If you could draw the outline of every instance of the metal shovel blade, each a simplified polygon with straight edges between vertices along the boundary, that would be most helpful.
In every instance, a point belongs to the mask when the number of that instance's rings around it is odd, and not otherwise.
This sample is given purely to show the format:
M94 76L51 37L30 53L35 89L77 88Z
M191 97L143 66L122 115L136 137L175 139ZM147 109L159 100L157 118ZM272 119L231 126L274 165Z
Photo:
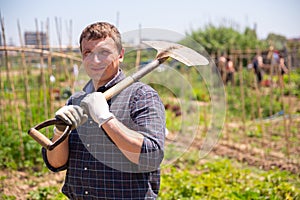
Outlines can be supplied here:
M194 50L185 46L175 43L168 42L164 41L143 41L143 43L157 50L159 56L159 54L163 54L163 57L167 57L167 56L175 59L183 63L188 66L207 65L209 64L209 61L203 56Z

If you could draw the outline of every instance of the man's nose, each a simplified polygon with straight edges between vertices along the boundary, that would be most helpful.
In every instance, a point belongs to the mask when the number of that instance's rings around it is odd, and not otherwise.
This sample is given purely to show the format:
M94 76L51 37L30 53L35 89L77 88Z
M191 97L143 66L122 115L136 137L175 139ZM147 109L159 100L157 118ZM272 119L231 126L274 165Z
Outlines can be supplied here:
M92 57L93 62L99 63L103 60L102 59L101 55L97 54L98 53L94 53L93 52Z

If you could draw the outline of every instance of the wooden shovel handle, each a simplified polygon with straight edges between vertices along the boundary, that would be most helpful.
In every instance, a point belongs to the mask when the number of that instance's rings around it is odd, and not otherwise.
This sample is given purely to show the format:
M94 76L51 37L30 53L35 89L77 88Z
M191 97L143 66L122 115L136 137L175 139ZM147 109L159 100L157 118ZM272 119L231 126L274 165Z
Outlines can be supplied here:
M54 142L53 142L40 132L38 131L41 129L52 125L65 124L64 122L58 119L54 118L45 121L39 124L32 128L27 133L41 145L48 150L52 150L63 141L67 138L68 135L71 131L71 126L66 126L66 128L61 136Z

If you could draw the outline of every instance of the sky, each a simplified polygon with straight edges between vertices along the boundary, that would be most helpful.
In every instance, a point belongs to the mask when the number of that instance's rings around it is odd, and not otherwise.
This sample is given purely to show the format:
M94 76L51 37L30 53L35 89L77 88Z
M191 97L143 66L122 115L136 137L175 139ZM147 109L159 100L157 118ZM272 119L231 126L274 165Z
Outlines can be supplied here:
M202 29L210 23L216 26L222 25L231 26L241 32L247 27L253 28L256 25L257 34L260 39L265 39L269 33L274 33L282 35L288 38L300 38L300 26L298 21L300 18L300 0L251 0L247 1L239 0L186 0L182 1L168 0L130 0L126 1L118 0L86 0L82 1L68 0L0 0L0 8L1 16L4 20L5 30L7 41L18 46L20 44L17 23L19 21L22 32L27 31L36 31L36 19L38 23L39 30L46 30L46 21L49 20L50 41L52 45L59 45L55 18L61 26L62 36L62 43L65 45L69 44L71 39L72 45L78 45L78 39L81 32L87 25L97 21L106 21L115 24L119 29L121 33L139 29L150 28L168 30L173 31L183 36L188 33L194 30ZM70 26L70 20L72 23L72 31L67 31Z

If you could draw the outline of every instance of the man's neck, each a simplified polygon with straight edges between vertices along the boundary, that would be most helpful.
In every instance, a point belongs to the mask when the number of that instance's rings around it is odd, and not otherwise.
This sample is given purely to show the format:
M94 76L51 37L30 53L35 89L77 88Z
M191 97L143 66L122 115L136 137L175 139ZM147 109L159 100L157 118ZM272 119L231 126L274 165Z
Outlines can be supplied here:
M110 81L104 81L98 82L93 80L93 83L95 91L97 91L97 89L103 86Z
M112 77L108 80L102 81L100 82L99 80L98 82L93 80L93 83L95 91L97 91L97 89L101 87L106 86L116 77L119 75L120 71L119 69L118 72Z

